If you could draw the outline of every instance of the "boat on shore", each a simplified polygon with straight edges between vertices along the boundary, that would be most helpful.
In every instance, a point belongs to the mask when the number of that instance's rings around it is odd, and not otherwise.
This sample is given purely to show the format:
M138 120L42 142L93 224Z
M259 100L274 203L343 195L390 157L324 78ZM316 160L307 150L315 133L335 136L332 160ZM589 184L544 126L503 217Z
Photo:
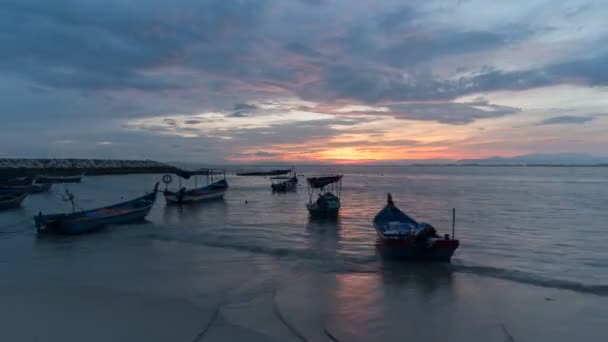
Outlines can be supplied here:
M379 238L379 249L388 256L412 260L433 261L449 262L454 252L459 246L459 241L451 237L447 234L440 238L434 227L427 223L418 222L397 208L392 199L391 194L387 194L387 203L383 209L377 214L373 220L373 224Z
M298 182L297 176L294 171L291 175L287 176L276 176L270 178L271 184L271 188L273 192L286 192L296 190Z
M236 175L239 176L277 176L284 175L288 174L292 172L292 169L274 169L276 170L265 171L261 171L241 172L237 172Z
M92 232L111 224L121 224L140 221L147 216L155 202L158 190L158 183L156 183L153 192L126 202L100 208L90 210L74 211L72 213L50 214L44 215L40 212L34 219L38 233L50 233L67 234L71 235ZM71 201L74 210L73 195L69 194L67 200Z
M40 175L36 177L36 183L41 184L46 184L51 183L49 184L66 183L80 183L82 179L83 175L81 174L77 174L79 175L66 175L62 176Z
M0 194L0 210L3 210L16 208L20 207L22 203L25 199L29 193L25 192L27 193L9 194Z
M206 169L190 172L186 172L179 174L179 190L175 191L168 190L168 186L172 179L171 175L165 175L163 178L166 187L163 193L167 204L183 204L199 202L222 198L227 190L228 188L228 183L225 177L225 170L216 170ZM194 177L194 188L188 189L184 186L182 186L182 179L189 179L190 177ZM198 176L207 176L207 185L200 187L198 185ZM215 176L222 175L222 179L216 180Z
M343 175L339 174L334 175L327 175L307 178L309 197L309 202L306 206L311 217L320 218L328 218L337 217L341 204L340 198L342 185L342 179ZM317 198L313 200L314 194L317 194Z

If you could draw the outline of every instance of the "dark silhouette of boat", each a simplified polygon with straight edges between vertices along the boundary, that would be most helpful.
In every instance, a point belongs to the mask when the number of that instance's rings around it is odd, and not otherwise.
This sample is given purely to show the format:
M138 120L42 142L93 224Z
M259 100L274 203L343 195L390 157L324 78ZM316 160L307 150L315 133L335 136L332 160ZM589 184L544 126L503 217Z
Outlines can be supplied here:
M330 175L313 177L307 178L309 197L309 203L307 204L307 208L311 216L320 218L327 217L337 217L341 204L340 198L342 185L342 179L343 175L339 174L340 175ZM317 198L313 201L314 194L318 194Z
M242 172L237 172L236 175L239 176L278 176L288 174L293 171L291 170L293 169L275 169L277 170L263 171Z
M271 184L271 188L273 192L286 192L296 190L298 182L297 176L294 171L291 175L287 176L278 176L270 178Z
M175 191L171 191L168 189L168 185L172 180L171 175L164 175L163 180L167 186L163 192L167 204L184 204L205 201L215 199L219 199L223 197L228 188L228 184L225 177L225 170L217 170L205 169L191 172L184 172L179 174L179 190ZM187 179L194 176L195 187L192 190L182 186L182 179ZM198 188L198 176L202 175L207 176L207 185ZM217 175L221 175L224 177L218 181L213 178Z
M95 231L111 224L121 224L140 221L147 216L155 202L158 190L158 183L156 183L153 192L132 200L113 205L100 208L69 213L43 215L41 212L34 218L36 226L39 233L45 233L49 232L63 234L81 234ZM74 207L73 197L70 193L68 198Z
M390 194L387 194L387 205L374 217L373 224L380 239L379 249L387 256L413 260L438 261L449 262L454 252L459 247L459 241L452 238L447 234L442 237L438 236L434 227L426 223L419 223L396 207Z
M80 175L66 175L62 176L58 175L57 176L45 175L40 175L36 177L36 183L41 184L46 184L48 183L52 184L61 183L80 183L82 179L83 175L79 174Z

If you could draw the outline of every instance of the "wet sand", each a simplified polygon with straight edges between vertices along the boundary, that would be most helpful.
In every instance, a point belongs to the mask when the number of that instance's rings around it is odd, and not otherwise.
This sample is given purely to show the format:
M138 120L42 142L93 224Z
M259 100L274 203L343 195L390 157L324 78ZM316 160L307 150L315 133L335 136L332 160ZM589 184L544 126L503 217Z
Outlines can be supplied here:
M56 241L35 241L38 253L18 261L3 257L0 263L1 281L0 333L3 341L374 341L386 339L408 341L544 341L608 341L608 297L535 286L459 272L445 265L406 264L384 261L379 272L333 272L292 259L163 241L142 242L138 240L108 243L92 240L75 246L68 242L64 247Z

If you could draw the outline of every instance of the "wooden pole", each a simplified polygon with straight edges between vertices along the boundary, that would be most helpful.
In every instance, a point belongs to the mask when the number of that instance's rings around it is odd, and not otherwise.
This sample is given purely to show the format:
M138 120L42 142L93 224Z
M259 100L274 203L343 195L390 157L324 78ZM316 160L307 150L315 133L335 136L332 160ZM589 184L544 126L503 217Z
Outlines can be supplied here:
M452 215L453 213L452 218L452 239L455 239L455 208L453 208Z

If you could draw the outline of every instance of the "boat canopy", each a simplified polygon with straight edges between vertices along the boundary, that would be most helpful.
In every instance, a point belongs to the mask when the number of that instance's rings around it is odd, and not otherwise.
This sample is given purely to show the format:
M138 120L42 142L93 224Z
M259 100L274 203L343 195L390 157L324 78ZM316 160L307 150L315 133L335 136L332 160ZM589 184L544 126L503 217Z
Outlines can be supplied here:
M335 183L341 180L343 176L344 175L330 175L332 176L327 176L311 177L307 179L308 183L311 188L322 188L330 184Z

